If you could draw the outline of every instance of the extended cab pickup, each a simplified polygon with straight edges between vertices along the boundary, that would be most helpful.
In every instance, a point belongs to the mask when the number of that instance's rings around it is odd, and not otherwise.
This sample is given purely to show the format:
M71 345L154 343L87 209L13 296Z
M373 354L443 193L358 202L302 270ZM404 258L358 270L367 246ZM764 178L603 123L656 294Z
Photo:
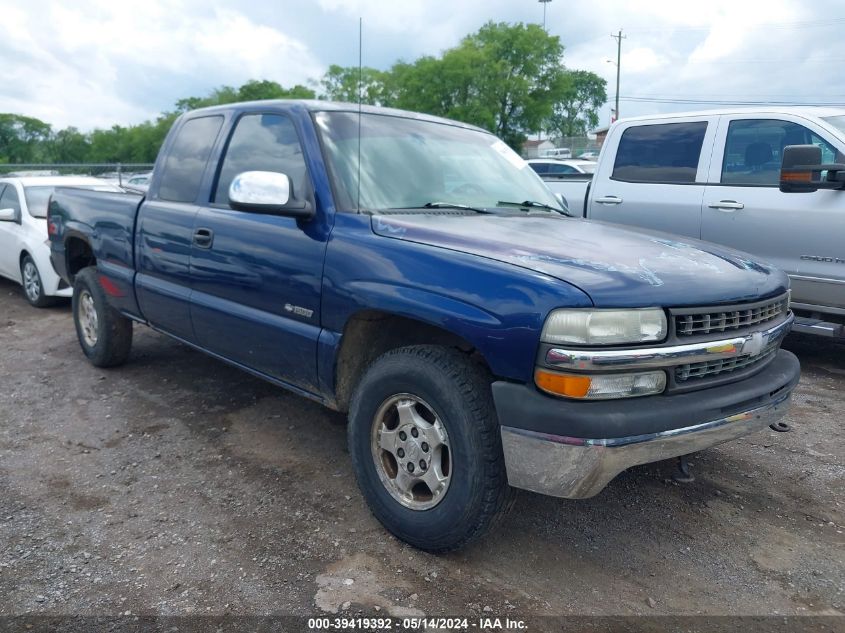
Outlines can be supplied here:
M712 111L633 118L615 122L606 139L586 198L573 191L573 183L547 178L550 189L565 194L571 211L589 218L673 233L712 242L747 251L789 273L792 284L792 307L796 314L795 331L839 338L845 337L845 115L845 109L811 108L771 108ZM810 145L821 148L821 164L838 170L835 180L817 188L783 190L779 187L785 147ZM834 175L833 169L826 169L825 181Z
M82 351L96 366L115 366L128 360L134 323L142 323L213 356L349 415L348 440L352 462L364 497L379 520L402 539L433 552L454 549L481 535L507 507L513 486L571 499L593 496L628 466L689 454L773 424L785 413L800 372L796 357L779 346L792 323L786 274L734 250L567 217L537 175L499 139L477 128L420 114L323 102L271 101L211 108L184 114L175 124L161 150L146 197L59 189L48 206L53 266L74 287L73 316Z

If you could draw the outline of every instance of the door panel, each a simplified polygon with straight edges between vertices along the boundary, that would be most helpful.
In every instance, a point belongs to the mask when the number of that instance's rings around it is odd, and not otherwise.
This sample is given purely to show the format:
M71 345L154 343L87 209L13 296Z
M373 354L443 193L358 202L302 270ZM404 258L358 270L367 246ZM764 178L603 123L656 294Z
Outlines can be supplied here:
M832 156L842 151L818 129L814 129L811 122L798 118L772 118L771 114L757 117L726 117L717 144L719 151L710 175L718 184L708 185L705 194L702 222L702 239L733 247L753 254L784 270L792 277L793 302L845 308L845 192L825 190L808 193L783 193L777 188L783 145L808 143L825 144L824 151ZM734 203L734 208L724 207L725 203Z
M677 117L662 123L632 123L618 127L602 156L614 159L602 161L594 178L590 197L589 218L678 234L696 238L700 237L701 206L716 125L718 117Z
M0 221L0 275L20 282L20 274L18 256L20 251L19 246L22 234L22 227L19 221ZM17 210L18 219L20 220L21 212L20 200L14 184L0 184L0 208L13 208Z
M294 197L314 204L310 182L296 129L289 118L280 114L249 113L239 118L226 148L212 201L200 209L195 222L195 233L202 231L201 241L194 241L191 256L191 272L193 287L191 314L198 343L213 352L260 372L310 391L317 391L316 365L317 345L320 329L320 295L322 268L327 238L316 228L316 223L275 215L235 211L228 206L228 186L234 176L245 171L258 170L280 172L290 176Z
M319 335L319 311L320 283L325 243L310 238L297 224L296 219L208 207L200 210L195 225L213 231L213 242L209 248L193 247L191 259L191 274L193 283L192 318L198 343L209 350L256 370L307 389L314 388L316 379L316 341Z
M186 119L175 133L174 139L164 150L166 156L150 198L142 203L137 221L136 238L136 256L138 274L136 278L136 292L140 309L144 317L154 326L191 342L195 341L190 312L191 279L190 272L190 259L195 217L198 212L197 200L212 150L223 123L223 116L215 115Z
M189 341L193 341L194 337L190 314L190 295L191 291L190 258L193 229L198 207L193 204L172 203L159 201L146 201L141 206L136 233L137 262L136 291L138 302L142 315L154 326Z

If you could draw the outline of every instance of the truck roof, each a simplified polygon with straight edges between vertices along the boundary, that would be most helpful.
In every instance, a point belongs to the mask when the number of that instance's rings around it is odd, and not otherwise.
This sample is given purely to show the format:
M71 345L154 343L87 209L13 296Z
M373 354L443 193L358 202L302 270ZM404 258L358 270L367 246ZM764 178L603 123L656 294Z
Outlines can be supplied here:
M238 109L257 109L275 106L288 108L298 106L312 112L350 112L357 113L360 106L356 103L326 101L313 99L277 99L234 103L212 106L191 111L187 114L201 112L205 113ZM450 125L489 133L489 131L477 126L446 118L410 111L392 108L362 104L359 111L368 114L379 114L421 120Z
M742 114L790 114L812 118L816 118L845 115L845 107L815 106L767 106L765 107L738 107L658 114L622 118L620 122L664 119L701 116L712 116Z

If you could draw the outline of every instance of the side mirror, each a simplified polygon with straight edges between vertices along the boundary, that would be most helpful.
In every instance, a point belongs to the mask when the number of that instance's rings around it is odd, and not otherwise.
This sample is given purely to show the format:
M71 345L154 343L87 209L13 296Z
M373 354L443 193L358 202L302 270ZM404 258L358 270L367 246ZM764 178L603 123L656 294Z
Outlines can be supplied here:
M231 208L237 210L302 218L310 218L313 214L313 210L307 201L299 201L294 198L290 179L286 174L266 171L249 171L238 174L232 181L229 188L229 203Z
M0 221L16 221L17 217L17 211L13 208L4 208L0 210Z
M814 192L820 189L845 189L845 164L822 164L822 148L816 145L793 145L784 147L783 152L779 190L786 193ZM824 179L821 172L826 172Z

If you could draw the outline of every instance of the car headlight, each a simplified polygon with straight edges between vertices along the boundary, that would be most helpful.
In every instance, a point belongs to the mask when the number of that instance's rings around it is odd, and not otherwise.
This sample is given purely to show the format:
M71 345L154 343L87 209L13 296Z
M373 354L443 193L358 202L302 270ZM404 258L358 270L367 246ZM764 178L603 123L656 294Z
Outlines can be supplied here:
M542 342L555 344L564 343L584 345L610 345L617 344L655 342L663 340L667 333L667 322L664 310L657 308L644 309L558 309L551 312L545 322L541 338Z

